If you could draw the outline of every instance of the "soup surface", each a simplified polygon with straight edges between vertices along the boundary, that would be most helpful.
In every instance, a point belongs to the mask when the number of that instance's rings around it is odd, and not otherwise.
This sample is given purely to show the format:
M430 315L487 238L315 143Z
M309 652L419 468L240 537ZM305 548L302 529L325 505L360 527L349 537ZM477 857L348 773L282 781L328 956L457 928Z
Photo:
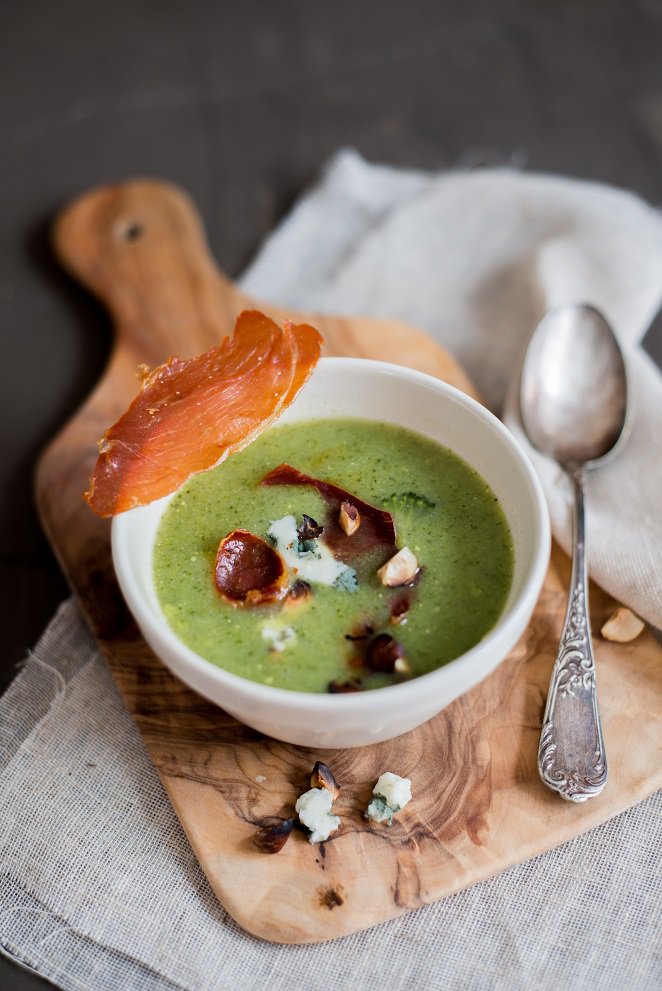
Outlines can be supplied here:
M504 607L512 579L513 558L511 533L499 502L484 480L453 452L420 435L391 425L355 419L331 419L276 426L213 470L193 477L174 497L163 516L155 545L153 564L157 594L168 622L181 641L212 663L254 681L293 690L313 692L372 689L429 672L468 650L492 628ZM225 601L214 584L215 560L219 543L232 529L248 530L283 549L287 534L302 524L303 513L324 525L330 507L314 488L302 485L261 487L261 480L284 461L311 476L334 483L366 502L391 512L395 523L398 548L408 546L421 568L412 584L394 588L384 586L376 572L392 554L377 546L353 555L352 536L344 536L332 553L347 568L321 567L320 556L328 563L330 556L323 533L318 543L295 546L285 555L291 566L292 554L302 553L296 577L307 579L311 589L302 601L238 607ZM386 633L402 661L396 671L379 671L367 660L373 639Z

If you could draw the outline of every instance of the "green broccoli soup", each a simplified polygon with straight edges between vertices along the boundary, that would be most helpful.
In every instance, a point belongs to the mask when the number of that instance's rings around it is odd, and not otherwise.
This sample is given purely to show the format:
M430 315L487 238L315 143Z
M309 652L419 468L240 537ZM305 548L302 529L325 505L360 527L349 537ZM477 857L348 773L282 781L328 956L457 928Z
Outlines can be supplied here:
M465 652L492 628L504 607L513 574L512 536L498 500L485 481L456 454L423 436L394 426L357 419L327 419L273 427L244 450L210 471L193 477L172 500L164 514L155 543L153 563L156 589L164 614L179 639L211 663L256 682L293 690L322 693L375 689L427 673ZM268 591L244 593L261 583Z

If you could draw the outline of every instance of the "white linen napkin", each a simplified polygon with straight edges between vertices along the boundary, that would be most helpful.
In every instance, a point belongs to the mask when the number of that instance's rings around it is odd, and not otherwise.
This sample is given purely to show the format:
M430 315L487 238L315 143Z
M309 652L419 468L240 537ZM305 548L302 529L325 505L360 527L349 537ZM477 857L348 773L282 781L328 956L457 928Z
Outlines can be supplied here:
M0 704L0 949L70 991L157 991L179 988L189 991L370 991L443 988L447 991L554 991L561 986L571 991L649 991L662 985L659 850L662 843L662 795L655 796L575 840L448 899L364 933L319 946L277 946L246 935L220 907L198 865L109 674L73 602L64 605ZM637 443L622 453L635 473L642 460L659 489L659 378L635 347L657 303L662 237L658 216L631 195L583 183L503 172L427 175L368 165L352 152L342 152L331 162L322 179L275 232L243 280L244 288L264 299L310 309L395 315L432 332L465 363L492 407L498 409L524 340L547 304L580 295L603 309L632 353L639 410ZM591 539L608 562L611 552L595 513L601 499L592 491ZM651 499L649 543L660 540L659 509ZM630 555L615 567L619 590L632 567ZM625 600L645 615L650 593L636 597ZM603 495L608 520L621 517ZM556 499L554 478L547 491Z

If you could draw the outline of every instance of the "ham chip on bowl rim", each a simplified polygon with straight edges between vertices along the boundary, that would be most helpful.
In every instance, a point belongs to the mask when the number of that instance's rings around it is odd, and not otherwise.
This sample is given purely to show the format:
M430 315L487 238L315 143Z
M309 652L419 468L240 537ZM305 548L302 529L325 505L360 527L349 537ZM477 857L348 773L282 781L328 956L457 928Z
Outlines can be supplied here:
M141 392L99 443L99 454L86 499L97 516L108 517L141 506L176 491L190 476L212 468L253 441L293 402L319 360L322 338L318 331L309 325L286 322L283 329L259 311L244 311L238 318L233 335L208 352L189 360L172 358L146 375Z

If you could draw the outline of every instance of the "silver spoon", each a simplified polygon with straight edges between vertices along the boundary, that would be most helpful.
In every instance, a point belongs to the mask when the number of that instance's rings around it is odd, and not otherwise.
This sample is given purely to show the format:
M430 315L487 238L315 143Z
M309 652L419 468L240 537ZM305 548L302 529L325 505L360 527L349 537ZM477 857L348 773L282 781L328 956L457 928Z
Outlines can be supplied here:
M568 801L581 802L600 793L607 782L607 762L598 707L589 615L585 539L583 479L585 469L597 468L611 454L624 434L627 400L627 385L623 357L612 330L600 313L588 305L567 305L550 311L539 324L529 344L523 368L520 389L521 420L528 438L540 452L555 459L570 478L574 492L572 574L567 607L558 652L552 674L539 745L538 766L542 781Z

